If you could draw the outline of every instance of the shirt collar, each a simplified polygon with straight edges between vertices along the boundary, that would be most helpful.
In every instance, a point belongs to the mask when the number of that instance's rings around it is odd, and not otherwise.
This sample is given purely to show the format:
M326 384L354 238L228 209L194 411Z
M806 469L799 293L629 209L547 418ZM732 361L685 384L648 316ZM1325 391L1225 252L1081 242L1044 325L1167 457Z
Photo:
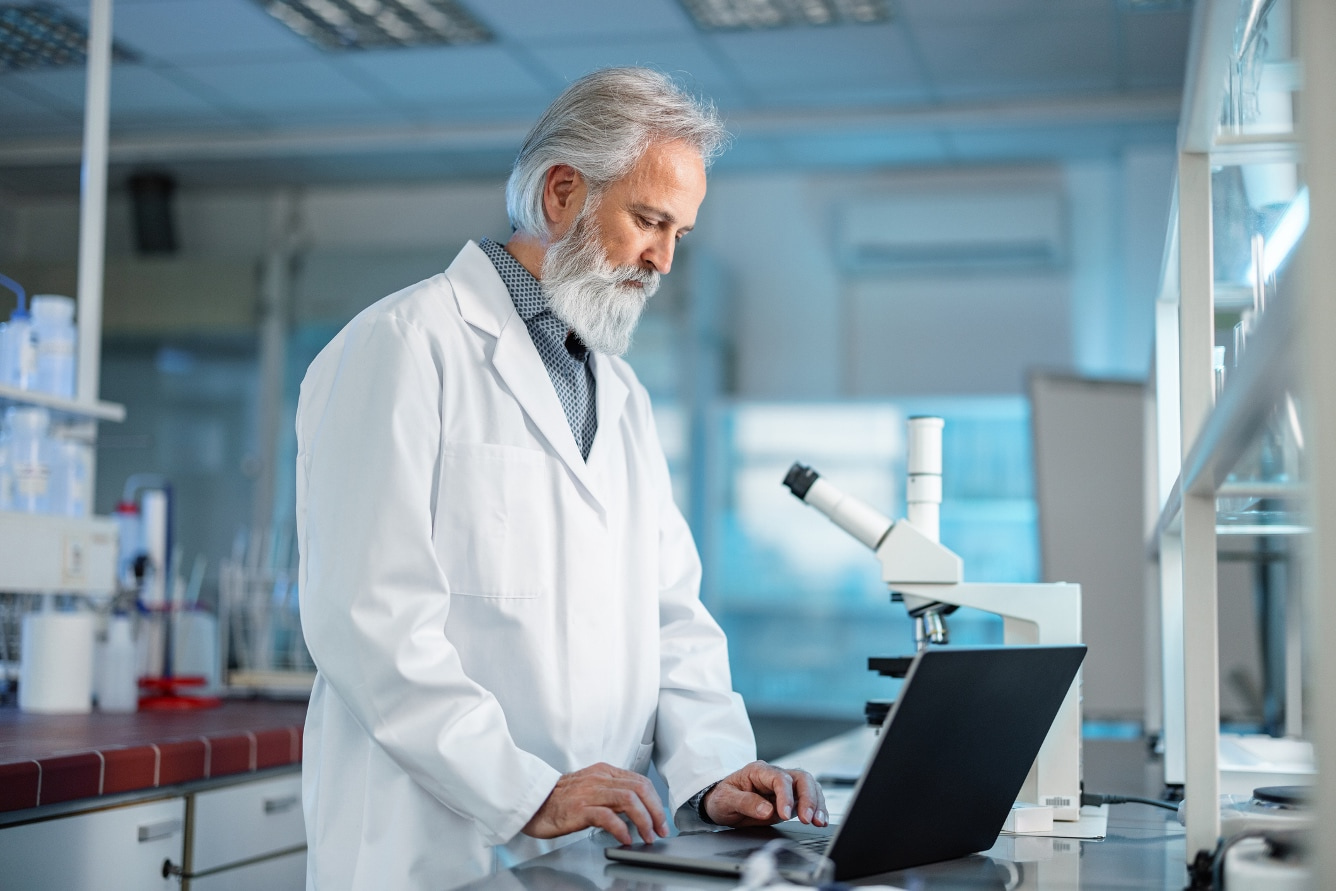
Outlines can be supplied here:
M505 284L518 314L527 323L547 309L547 301L540 282L501 245L489 238L483 237L478 244L491 261Z

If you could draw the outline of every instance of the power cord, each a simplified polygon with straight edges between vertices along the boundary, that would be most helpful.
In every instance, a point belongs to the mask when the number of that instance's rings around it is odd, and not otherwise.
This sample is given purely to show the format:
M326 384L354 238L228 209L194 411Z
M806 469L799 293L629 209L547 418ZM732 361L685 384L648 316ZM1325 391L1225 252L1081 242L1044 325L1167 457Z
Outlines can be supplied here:
M1179 808L1178 803L1145 797L1091 793L1081 792L1081 806L1098 806L1106 804L1115 804L1134 803L1162 808L1177 813Z

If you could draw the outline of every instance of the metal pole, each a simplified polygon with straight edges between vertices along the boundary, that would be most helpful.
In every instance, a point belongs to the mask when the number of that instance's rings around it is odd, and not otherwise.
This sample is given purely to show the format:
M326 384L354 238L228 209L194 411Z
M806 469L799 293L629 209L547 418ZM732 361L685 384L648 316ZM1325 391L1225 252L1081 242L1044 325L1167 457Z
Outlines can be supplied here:
M112 15L112 0L91 0L87 60L87 79L81 185L79 255L77 282L78 355L76 399L90 405L98 399L99 386L105 241Z

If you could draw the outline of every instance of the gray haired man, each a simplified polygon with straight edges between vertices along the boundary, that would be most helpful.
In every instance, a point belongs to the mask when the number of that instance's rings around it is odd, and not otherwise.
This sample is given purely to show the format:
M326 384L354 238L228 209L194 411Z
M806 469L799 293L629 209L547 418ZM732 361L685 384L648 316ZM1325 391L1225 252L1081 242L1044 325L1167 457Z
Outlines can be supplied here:
M743 703L731 688L724 635L699 601L700 565L690 532L675 505L646 393L620 355L706 194L706 169L727 138L714 110L647 69L608 69L576 81L543 114L520 151L506 193L514 233L507 243L469 242L445 272L383 299L358 315L314 360L303 383L298 415L298 522L303 626L318 672L307 719L303 770L310 888L450 887L600 829L630 843L633 829L647 843L669 832L666 810L645 774L652 761L664 778L678 824L764 825L792 818L824 826L825 799L810 775L759 763Z

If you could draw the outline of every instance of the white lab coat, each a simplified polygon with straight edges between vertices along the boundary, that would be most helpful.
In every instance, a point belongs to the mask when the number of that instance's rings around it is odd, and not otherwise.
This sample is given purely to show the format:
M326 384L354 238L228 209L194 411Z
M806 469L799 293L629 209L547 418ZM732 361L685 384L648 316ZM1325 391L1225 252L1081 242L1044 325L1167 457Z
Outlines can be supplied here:
M309 888L448 888L553 847L519 833L562 774L601 761L643 772L652 757L670 789L670 813L696 792L754 758L754 742L741 700L732 692L723 633L698 601L699 561L687 526L675 506L647 395L626 362L596 355L598 431L587 463L582 459L550 379L504 285L482 249L470 241L446 272L383 299L358 315L314 360L302 385L297 418L297 516L302 626L318 671L306 722L303 769Z

